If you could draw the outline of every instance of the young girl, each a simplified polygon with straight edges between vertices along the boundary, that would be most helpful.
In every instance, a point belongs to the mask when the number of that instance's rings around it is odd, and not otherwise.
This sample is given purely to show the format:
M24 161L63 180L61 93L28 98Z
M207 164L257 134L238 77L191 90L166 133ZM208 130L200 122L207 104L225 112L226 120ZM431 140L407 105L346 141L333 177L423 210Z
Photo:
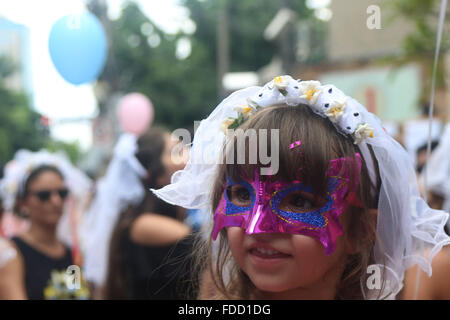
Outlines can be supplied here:
M430 209L419 196L413 167L408 153L384 131L378 119L357 102L332 85L322 85L316 81L293 80L289 75L276 78L263 87L253 87L237 91L222 102L197 130L186 168L172 177L172 184L154 192L164 200L186 207L199 207L210 206L213 223L206 262L203 298L262 299L372 299L395 298L401 289L405 270L416 263L430 275L432 258L450 239L442 230L448 215L444 212ZM424 256L425 243L432 254ZM270 166L266 158L270 153Z
M170 156L176 143L165 129L153 128L138 138L129 134L122 135L115 149L115 155L108 169L107 174L99 186L96 197L88 214L94 214L89 231L94 233L85 233L85 240L89 240L90 244L87 248L86 257L88 275L90 280L101 280L100 273L104 267L104 282L96 281L95 284L103 290L98 298L107 299L168 299L187 298L190 287L190 265L183 263L185 257L189 257L192 246L191 230L183 221L181 208L166 203L149 191L149 187L162 187L170 183L170 177L173 172L183 167L181 159L179 163L174 163ZM100 254L105 254L104 261Z

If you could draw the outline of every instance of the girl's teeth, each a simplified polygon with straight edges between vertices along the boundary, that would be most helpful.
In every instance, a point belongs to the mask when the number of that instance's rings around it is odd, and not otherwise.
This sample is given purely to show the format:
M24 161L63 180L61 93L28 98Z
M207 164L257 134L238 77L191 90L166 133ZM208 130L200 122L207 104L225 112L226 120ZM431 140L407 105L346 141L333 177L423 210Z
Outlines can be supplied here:
M256 252L257 251L263 254L270 255L271 255L279 253L280 252L268 249L260 248L256 248Z

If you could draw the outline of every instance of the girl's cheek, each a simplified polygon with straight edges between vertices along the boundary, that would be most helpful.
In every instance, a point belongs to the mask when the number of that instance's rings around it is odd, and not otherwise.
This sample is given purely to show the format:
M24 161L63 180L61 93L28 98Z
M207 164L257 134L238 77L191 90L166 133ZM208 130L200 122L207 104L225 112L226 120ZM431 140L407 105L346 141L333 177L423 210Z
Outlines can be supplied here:
M234 246L242 244L242 243L244 239L244 229L239 227L228 227L227 230L228 242L229 240L230 246Z
M243 246L245 234L245 230L239 227L228 227L227 230L227 234L229 246L232 253L235 259L238 263L242 258L244 254L244 246Z
M338 238L336 250L330 255L326 255L323 245L316 239L308 236L300 235L293 235L292 240L292 245L294 249L294 256L298 262L298 263L302 263L306 261L310 261L309 265L317 266L321 265L324 266L333 264L344 254L342 239Z
M292 240L292 245L294 249L294 255L309 259L325 255L323 246L321 245L319 241L311 237L303 235L293 235Z

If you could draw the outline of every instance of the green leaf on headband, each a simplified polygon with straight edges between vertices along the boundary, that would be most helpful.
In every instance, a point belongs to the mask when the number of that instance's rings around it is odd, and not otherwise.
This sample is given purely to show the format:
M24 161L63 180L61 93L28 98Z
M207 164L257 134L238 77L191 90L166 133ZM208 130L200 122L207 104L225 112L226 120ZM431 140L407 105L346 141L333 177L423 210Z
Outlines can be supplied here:
M243 113L239 113L238 118L234 120L234 122L228 126L228 129L234 129L240 126L245 120Z

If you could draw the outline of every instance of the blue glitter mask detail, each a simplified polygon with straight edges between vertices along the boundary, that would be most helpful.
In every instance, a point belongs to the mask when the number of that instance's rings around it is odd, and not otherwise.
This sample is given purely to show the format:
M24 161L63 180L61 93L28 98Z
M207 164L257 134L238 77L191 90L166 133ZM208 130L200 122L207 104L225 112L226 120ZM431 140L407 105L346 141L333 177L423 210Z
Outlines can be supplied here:
M312 193L312 189L300 182L283 188L278 190L271 190L272 194L269 201L270 207L273 212L283 217L308 224L312 226L320 228L326 226L326 219L321 214L331 209L333 203L333 199L330 195L338 185L338 179L334 178L330 178L328 182L328 193L326 196L326 203L318 209L312 211L300 212L292 212L283 210L278 207L283 198L293 192L298 191L304 191ZM256 200L261 201L260 197L265 198L264 195L269 191L263 188L263 195L258 195L258 200L254 188L251 184L244 180L235 183L231 178L227 177L227 185L224 194L226 202L225 215L235 215L240 213L247 214L253 210ZM251 197L252 201L251 205L244 207L234 204L229 198L227 192L228 188L235 185L240 185L248 191ZM266 182L259 182L264 186Z
M227 215L231 215L249 211L253 208L255 201L256 197L255 192L251 184L245 181L241 181L237 183L233 182L231 178L227 177L227 185L224 192L224 196L226 200L227 206L226 204L225 214ZM251 205L246 207L238 206L231 202L227 194L227 190L230 186L231 187L235 185L240 185L246 188L250 195L251 195L252 201Z
M299 212L286 211L279 208L280 203L284 197L296 191L305 191L311 193L313 192L311 188L306 186L302 183L298 183L286 188L276 192L271 201L271 207L273 211L286 218L292 219L301 222L309 224L320 228L326 225L326 221L322 215L326 211L330 210L333 203L333 199L330 195L335 189L338 185L338 181L334 178L330 178L328 185L328 193L325 197L327 201L323 206L318 209L313 211Z

